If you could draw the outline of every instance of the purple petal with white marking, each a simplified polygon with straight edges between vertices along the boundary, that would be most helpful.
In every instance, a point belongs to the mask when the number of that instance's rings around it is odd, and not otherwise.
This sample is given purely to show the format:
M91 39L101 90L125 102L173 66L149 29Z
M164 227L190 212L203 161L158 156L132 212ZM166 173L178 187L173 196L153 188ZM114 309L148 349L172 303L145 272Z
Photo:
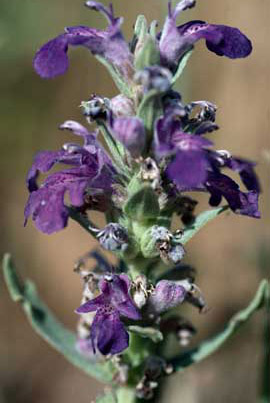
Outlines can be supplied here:
M192 45L201 39L205 39L208 49L220 56L226 56L233 59L246 57L252 52L252 46L250 41L239 29L223 25L209 24L203 21L191 21L178 27L178 31L181 36L182 41L185 46Z
M44 233L49 234L56 232L62 229L67 225L68 217L68 211L64 203L64 196L65 188L54 189L44 186L37 190L38 191L33 191L29 196L25 209L25 225L27 221L31 214L32 215L34 223L39 230Z
M177 64L186 51L190 50L197 41L204 38L208 49L220 56L224 55L233 59L246 57L252 52L252 45L250 41L239 29L223 25L211 24L199 20L191 21L178 27L176 25L176 19L179 13L185 9L180 2L173 10L170 8L163 30L160 36L160 50L163 64L176 69ZM194 5L194 2L188 6Z
M67 54L69 46L83 46L89 49L94 55L98 55L103 57L119 70L120 73L127 77L132 74L133 69L132 64L132 57L128 45L125 41L120 30L122 19L114 17L112 8L108 9L104 7L101 3L93 2L87 2L86 5L91 8L100 11L105 14L109 22L109 26L104 31L84 26L67 27L65 30L66 32L51 40L40 48L34 59L34 68L39 75L44 78L52 78L66 72L69 63Z

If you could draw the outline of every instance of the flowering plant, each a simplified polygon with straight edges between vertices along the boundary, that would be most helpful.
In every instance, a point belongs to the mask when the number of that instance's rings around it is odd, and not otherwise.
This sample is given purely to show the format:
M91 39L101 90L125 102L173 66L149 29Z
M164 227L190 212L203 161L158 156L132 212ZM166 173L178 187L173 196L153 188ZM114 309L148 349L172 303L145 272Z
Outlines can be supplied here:
M68 68L68 49L73 46L85 46L107 67L120 93L111 99L95 95L80 104L90 128L69 119L58 127L80 137L83 143L65 143L60 151L39 151L27 176L29 196L25 209L25 225L31 216L38 230L50 234L65 228L70 218L76 221L107 250L118 256L119 263L114 268L99 251L90 252L78 261L76 267L83 284L82 304L75 310L80 316L76 335L63 328L38 297L31 283L20 284L9 256L4 259L5 276L13 299L20 300L27 315L35 329L71 362L98 379L111 384L112 391L97 401L116 402L155 399L162 378L206 357L217 349L269 296L269 287L266 281L262 283L252 303L234 318L223 332L193 349L171 356L168 351L168 338L173 335L182 347L188 345L196 330L190 321L180 316L175 308L184 303L192 304L201 311L207 311L205 299L195 281L193 268L182 262L185 255L184 245L209 221L226 211L260 219L258 204L260 189L253 162L231 155L227 150L215 150L206 135L218 129L215 119L217 107L212 103L204 100L184 104L180 94L172 89L183 70L198 40L205 39L207 48L218 55L233 59L247 57L252 51L251 41L236 28L193 20L178 27L177 18L180 13L195 5L195 0L182 0L173 8L170 1L167 18L162 30L158 33L155 21L148 25L144 16L138 16L130 45L126 42L121 32L122 18L115 17L112 6L108 8L96 1L86 1L86 7L102 13L109 22L105 31L83 26L67 27L64 32L41 47L34 59L34 68L41 77L49 79L66 72ZM198 203L192 198L193 192L205 192L213 208L198 215L194 212ZM94 210L104 212L108 224L103 228L97 228L88 215ZM40 173L47 173L59 163L68 167L50 174L40 183L38 180ZM224 170L237 172L246 190L241 190L239 185ZM171 226L174 214L182 220L181 228L173 233ZM87 268L88 257L94 257L98 263L92 271Z

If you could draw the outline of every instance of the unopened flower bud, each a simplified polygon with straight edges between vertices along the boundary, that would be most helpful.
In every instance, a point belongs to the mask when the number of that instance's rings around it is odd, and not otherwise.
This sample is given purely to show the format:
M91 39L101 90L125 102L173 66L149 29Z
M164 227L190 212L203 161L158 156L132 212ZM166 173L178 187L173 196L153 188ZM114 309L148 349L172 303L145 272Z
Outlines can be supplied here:
M101 245L104 249L111 251L122 251L122 252L126 250L128 246L128 236L127 232L125 228L119 224L115 223L110 223L102 230L98 233L97 238L98 238Z
M115 118L122 117L128 117L133 116L136 114L133 102L131 99L122 94L120 94L110 100L110 107Z
M186 280L176 282L165 280L160 280L156 286L155 290L149 299L148 304L148 308L149 312L153 312L158 314L164 312L177 306L182 303L185 299L188 292L192 289L192 285Z
M114 136L117 140L121 142L134 158L139 157L143 151L145 144L146 137L145 133L145 129L142 120L136 117L119 117L121 118L116 118L113 122L112 128Z

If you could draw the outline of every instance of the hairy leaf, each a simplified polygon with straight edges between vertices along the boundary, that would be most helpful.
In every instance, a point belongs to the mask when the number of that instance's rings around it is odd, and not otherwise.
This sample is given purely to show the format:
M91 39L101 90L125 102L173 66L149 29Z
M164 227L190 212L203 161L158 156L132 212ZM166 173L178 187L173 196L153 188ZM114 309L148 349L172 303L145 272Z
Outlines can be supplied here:
M163 335L159 330L152 327L149 327L133 326L134 325L128 327L128 329L129 331L139 335L140 336L144 338L149 338L155 343L161 342L163 339Z
M190 50L186 52L182 58L174 75L172 80L172 84L173 84L179 79L183 72L191 55L193 51L191 50Z
M197 216L194 223L184 229L183 235L179 238L179 243L184 244L185 244L199 231L209 222L227 210L229 208L226 206L206 211Z
M217 334L213 337L203 342L197 347L191 350L180 355L172 360L175 371L183 371L187 367L193 364L201 361L205 358L212 354L216 351L232 336L233 336L242 325L249 320L252 315L259 309L265 306L270 288L269 282L267 280L263 280L260 285L254 297L248 306L243 310L234 315L229 322L223 331Z
M144 44L142 48L138 53L136 58L135 59L135 66L136 70L141 70L147 67L154 65L159 65L160 63L160 55L156 41L151 35L147 34Z
M270 401L270 345L270 284L265 292L265 306L266 310L265 315L264 341L264 356L263 365L262 384L262 388L261 395L259 401L261 403L269 403Z
M151 139L154 128L154 123L158 117L162 115L163 111L161 101L160 102L161 93L155 89L151 89L143 98L138 108L137 115L144 123L148 137Z
M136 221L143 222L148 220L157 218L159 214L159 205L157 197L154 191L150 186L146 186L142 185L140 189L137 192L130 196L124 207L124 211L126 215L127 215L131 218Z
M38 334L47 342L65 357L71 363L82 370L86 373L103 382L112 382L113 374L111 369L108 364L95 363L82 355L78 352L75 345L76 341L76 335L64 327L54 316L47 306L42 302L37 293L35 286L31 281L26 281L23 285L20 281L17 275L10 254L5 254L3 262L3 268L5 280L10 293L11 298L16 302L20 302L23 309L31 325Z
M138 41L143 41L146 35L148 30L147 21L144 15L138 15L134 28L134 33Z
M113 392L109 392L99 397L97 397L96 402L97 403L118 403L118 400L115 393Z

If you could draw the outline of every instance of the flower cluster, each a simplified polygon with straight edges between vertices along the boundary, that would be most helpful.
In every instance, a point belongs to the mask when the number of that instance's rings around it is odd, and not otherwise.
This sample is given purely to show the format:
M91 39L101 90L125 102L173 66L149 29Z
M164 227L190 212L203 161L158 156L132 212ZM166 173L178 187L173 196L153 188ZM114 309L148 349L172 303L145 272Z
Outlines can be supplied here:
M104 31L84 26L67 27L65 32L42 46L35 56L34 69L43 78L51 78L67 72L69 47L82 46L90 50L109 70L121 93L110 99L94 95L80 105L88 124L97 126L93 132L75 121L67 121L60 126L61 131L65 129L82 138L83 144L67 143L58 151L44 151L37 154L27 177L27 183L30 194L25 209L25 222L31 215L39 231L49 234L61 230L68 224L68 217L74 218L96 237L102 247L115 253L120 258L120 265L113 269L99 255L97 269L83 276L84 284L83 303L77 310L84 322L84 331L78 334L79 346L82 352L99 352L104 355L114 355L123 352L129 345L129 331L144 337L158 333L165 337L170 329L181 338L183 346L195 331L192 325L178 316L163 316L186 300L201 309L205 307L204 299L194 281L192 269L180 262L186 253L181 243L181 231L171 234L170 227L173 214L177 213L183 221L183 230L196 219L195 210L197 202L190 197L193 191L208 193L210 206L219 206L223 198L234 213L259 218L258 201L260 186L251 161L233 156L227 150L215 150L207 135L217 130L216 117L217 106L207 101L196 101L184 105L180 94L172 90L198 40L205 39L208 51L233 59L247 57L253 49L250 40L236 28L196 20L177 26L177 18L180 13L195 5L195 0L182 0L173 8L170 1L168 15L161 32L156 32L156 23L148 24L143 16L138 17L133 38L128 45L121 32L122 18L115 17L112 6L108 8L96 1L86 1L86 7L102 13L109 22ZM101 230L90 223L87 213L93 210L105 212L108 224ZM38 184L38 174L47 172L58 163L66 164L68 168L49 174L42 183ZM240 190L240 185L227 175L228 170L238 173L246 191ZM166 267L171 266L162 277L156 267ZM149 393L151 377L144 375ZM107 147L97 139L98 132L102 135ZM91 313L90 319L84 321L84 315Z

